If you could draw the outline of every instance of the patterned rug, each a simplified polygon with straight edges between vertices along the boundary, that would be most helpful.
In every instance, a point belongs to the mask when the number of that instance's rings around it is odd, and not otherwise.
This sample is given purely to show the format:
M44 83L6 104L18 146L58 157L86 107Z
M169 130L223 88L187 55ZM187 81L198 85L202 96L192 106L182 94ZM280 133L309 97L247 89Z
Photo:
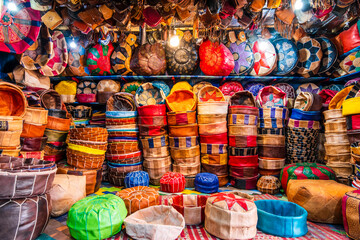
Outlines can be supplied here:
M308 222L308 234L295 240L313 240L317 239L321 240L325 239L338 240L342 240L349 239L346 235L342 225L333 225ZM49 223L43 234L36 239L39 240L49 240L53 239L60 240L65 240L72 239L68 227L66 226L67 214L61 216L56 218L51 218ZM219 240L219 239L207 233L202 225L197 226L186 226L177 240ZM114 194L122 189L121 188L113 186L107 183L103 183L99 191L91 195ZM261 194L257 191L243 191L254 195L255 200L266 199L284 200L288 200L280 194L275 196L267 194ZM257 235L255 239L264 240L296 239L294 238L283 238L270 235L257 231ZM124 230L108 239L111 240L131 240L131 238L127 236ZM202 194L191 189L187 189L181 193L187 194ZM220 192L236 190L228 186L228 188L220 188ZM166 194L161 194L163 198L166 198Z

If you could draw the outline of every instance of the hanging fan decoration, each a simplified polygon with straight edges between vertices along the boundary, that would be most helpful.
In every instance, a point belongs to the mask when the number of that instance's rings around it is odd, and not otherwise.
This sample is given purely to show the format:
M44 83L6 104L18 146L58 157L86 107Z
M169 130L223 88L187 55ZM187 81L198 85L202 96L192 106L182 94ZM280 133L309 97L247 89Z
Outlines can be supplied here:
M15 10L9 10L6 5L2 6L1 16L0 23L0 51L11 53L21 54L32 45L37 40L40 30L41 23L40 12L35 10L30 7L30 1L25 1L15 0L11 2L16 3L17 9Z
M114 48L111 42L107 45L106 45L99 43L95 45L91 48L89 49L86 62L90 71L91 75L105 75L103 76L115 74L112 68L111 67L110 61L110 57L112 53L114 50Z

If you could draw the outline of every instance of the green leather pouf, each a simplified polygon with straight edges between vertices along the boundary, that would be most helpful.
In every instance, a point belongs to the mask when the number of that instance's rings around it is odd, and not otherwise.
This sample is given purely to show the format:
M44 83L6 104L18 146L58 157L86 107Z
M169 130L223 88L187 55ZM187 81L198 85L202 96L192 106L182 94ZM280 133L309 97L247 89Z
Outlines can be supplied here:
M73 238L78 239L86 240L95 239L104 239L112 236L121 231L121 228L124 220L127 215L127 209L122 199L112 194L108 194L100 196L95 196L87 197L75 203L69 211L67 222L67 225Z

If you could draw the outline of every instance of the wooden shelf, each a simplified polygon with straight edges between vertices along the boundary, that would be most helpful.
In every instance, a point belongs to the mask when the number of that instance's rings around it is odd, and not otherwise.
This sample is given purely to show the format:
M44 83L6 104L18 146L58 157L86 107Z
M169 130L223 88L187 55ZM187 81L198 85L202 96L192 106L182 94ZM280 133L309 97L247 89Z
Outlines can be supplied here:
M342 60L349 55L354 52L360 51L360 46L354 48L353 49L339 56L339 59Z

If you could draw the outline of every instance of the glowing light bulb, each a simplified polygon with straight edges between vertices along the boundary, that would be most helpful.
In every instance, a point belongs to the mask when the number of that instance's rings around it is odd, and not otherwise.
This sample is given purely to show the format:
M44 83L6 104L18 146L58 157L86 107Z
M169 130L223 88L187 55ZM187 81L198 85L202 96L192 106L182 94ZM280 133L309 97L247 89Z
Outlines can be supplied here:
M77 43L76 45L75 41L71 41L70 43L70 47L74 49L75 47L76 49Z
M169 42L171 47L175 47L179 46L180 42L179 36L175 35L170 38L170 42Z
M304 5L302 1L303 0L298 0L295 2L294 9L297 10L301 10L302 9Z
M16 4L14 2L10 2L7 4L7 9L8 7L9 11L17 11L17 9L18 9Z

